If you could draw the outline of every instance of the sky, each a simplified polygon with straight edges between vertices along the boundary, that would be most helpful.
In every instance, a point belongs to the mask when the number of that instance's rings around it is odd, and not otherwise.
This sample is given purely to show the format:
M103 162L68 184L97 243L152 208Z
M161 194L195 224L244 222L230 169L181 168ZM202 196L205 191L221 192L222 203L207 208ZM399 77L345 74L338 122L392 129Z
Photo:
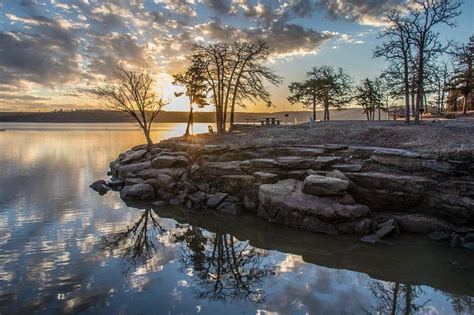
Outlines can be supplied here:
M264 104L249 104L245 110L255 112L268 111L301 110L300 105L290 105L287 99L289 82L304 80L306 74L313 66L330 65L344 68L357 83L364 78L377 76L386 65L383 59L372 59L372 51L380 42L376 35L386 26L382 16L391 9L407 7L407 0L272 0L39 0L0 0L0 111L47 111L63 109L81 109L104 108L88 91L112 78L114 68L119 64L138 70L145 69L156 77L157 91L168 103L166 110L188 110L187 98L174 98L174 92L180 89L172 85L172 75L185 69L193 44L200 43L266 40L271 49L269 65L285 79L279 87L269 87L275 107L268 110ZM465 0L456 28L438 27L441 38L464 42L474 33L473 20L474 0Z

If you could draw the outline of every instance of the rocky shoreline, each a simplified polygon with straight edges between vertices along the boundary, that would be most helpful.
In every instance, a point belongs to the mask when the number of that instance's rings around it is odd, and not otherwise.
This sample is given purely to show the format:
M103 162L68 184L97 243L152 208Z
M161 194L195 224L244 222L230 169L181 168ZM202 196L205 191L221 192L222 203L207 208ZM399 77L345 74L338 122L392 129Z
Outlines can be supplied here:
M267 221L313 232L328 234L352 234L366 236L361 239L370 243L381 242L386 235L404 232L427 234L434 240L448 241L454 246L474 249L474 155L464 152L456 152L449 154L439 154L387 148L333 144L316 145L248 146L213 144L198 138L174 138L163 141L150 148L138 146L122 154L110 164L111 182L99 181L90 186L102 194L111 189L119 191L123 200L145 200L157 205L165 204L180 205L190 209L212 209L224 213L238 215L244 211L251 212Z

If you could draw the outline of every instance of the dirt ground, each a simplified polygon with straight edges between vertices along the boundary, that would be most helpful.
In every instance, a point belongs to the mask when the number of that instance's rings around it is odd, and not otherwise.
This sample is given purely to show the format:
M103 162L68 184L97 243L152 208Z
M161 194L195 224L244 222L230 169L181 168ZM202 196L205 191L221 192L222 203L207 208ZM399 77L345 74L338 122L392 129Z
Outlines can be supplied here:
M474 151L474 117L462 117L457 119L426 120L418 124L413 123L407 124L401 121L338 121L316 122L311 129L308 123L297 125L263 126L239 125L235 133L218 136L201 135L195 136L201 141L218 144L227 144L238 146L257 145L268 146L281 145L336 144L357 145L411 149L427 152L437 152Z

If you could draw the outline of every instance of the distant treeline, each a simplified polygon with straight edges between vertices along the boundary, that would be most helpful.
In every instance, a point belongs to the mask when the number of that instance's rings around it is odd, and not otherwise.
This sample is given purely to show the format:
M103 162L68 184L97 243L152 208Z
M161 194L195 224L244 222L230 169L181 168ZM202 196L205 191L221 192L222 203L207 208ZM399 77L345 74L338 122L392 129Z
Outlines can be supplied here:
M118 123L135 122L131 116L125 113L117 111L97 110L78 110L74 111L35 112L0 112L0 122L25 122L48 123ZM274 117L280 120L283 124L286 118L289 123L302 122L306 122L311 114L310 112L302 111L295 111L293 112L255 113L236 113L236 121L239 123L257 123L266 117ZM173 112L162 111L155 122L183 123L187 122L188 116L188 112ZM358 120L365 119L360 108L355 108L334 113L334 119L339 120ZM215 113L211 112L196 112L193 117L195 123L215 123ZM288 113L288 117L284 116Z

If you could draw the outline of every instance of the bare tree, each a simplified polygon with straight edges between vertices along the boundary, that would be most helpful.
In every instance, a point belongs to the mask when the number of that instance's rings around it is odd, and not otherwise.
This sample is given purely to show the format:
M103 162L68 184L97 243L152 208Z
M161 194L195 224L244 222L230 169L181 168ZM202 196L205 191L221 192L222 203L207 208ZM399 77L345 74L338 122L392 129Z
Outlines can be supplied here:
M316 114L318 93L317 86L315 80L310 79L302 82L292 82L288 87L291 94L287 99L292 104L300 103L306 108L312 109L312 117L315 122L316 118Z
M468 108L472 106L473 74L473 70L472 66L474 50L474 36L471 36L470 40L467 44L460 46L456 47L453 54L455 58L455 63L454 74L451 80L448 85L449 85L448 89L452 91L456 91L463 96L463 114L466 115Z
M380 39L384 39L385 41L381 46L377 46L374 52L374 57L383 57L392 64L391 71L393 73L395 69L399 70L397 64L401 63L402 67L401 73L403 78L402 88L405 102L405 121L410 123L410 70L411 66L410 64L412 49L410 39L410 33L411 29L408 20L401 14L399 10L394 10L386 15L386 19L390 26L380 33L378 37Z
M352 81L351 77L344 72L342 68L338 68L337 70L330 66L322 66L320 67L313 67L307 74L307 80L300 83L296 82L291 83L289 87L292 94L288 99L292 103L300 102L304 104L310 104L313 108L313 117L315 120L315 114L316 104L322 104L324 111L324 121L330 120L329 113L329 108L331 107L340 109L351 101L351 85Z
M194 48L193 62L199 62L203 68L204 78L209 90L212 95L212 101L215 107L216 113L217 133L224 133L227 120L227 114L230 109L230 130L232 130L234 123L235 110L237 105L243 105L245 100L249 100L255 102L260 100L270 105L269 94L264 85L264 81L277 85L281 81L280 77L264 64L268 59L269 53L269 48L265 42L259 41L255 43L235 43L231 45L223 43L205 45L199 45Z
M155 83L152 77L146 73L142 73L126 70L123 66L119 66L114 72L116 82L112 83L108 83L103 86L98 88L93 91L98 97L105 100L108 107L112 109L124 112L130 115L136 120L143 131L149 148L153 143L150 134L152 123L158 115L165 104L161 98L157 96L154 90Z
M386 109L382 107L384 106L383 101L381 93L379 89L379 85L373 80L367 78L362 81L360 85L356 88L356 92L354 98L359 106L363 108L365 115L366 113L367 120L374 120L375 116L375 112L378 111L378 118L380 121L380 111Z
M180 85L185 87L186 92L175 93L175 96L178 97L184 94L188 97L190 109L188 119L185 136L189 136L190 132L190 127L193 122L193 105L197 105L200 109L201 108L207 105L207 87L205 83L204 72L204 66L200 60L197 60L191 64L191 66L184 73L180 74L173 75L174 80L173 83L175 85Z
M439 39L439 33L434 30L436 26L442 24L452 27L456 26L454 19L461 14L460 8L462 4L462 0L415 0L414 5L410 10L407 18L410 24L412 29L409 34L410 38L414 45L416 50L416 92L415 115L415 122L419 122L420 109L422 106L424 98L424 86L426 74L425 67L428 63L442 53L448 52L449 44L442 44Z

